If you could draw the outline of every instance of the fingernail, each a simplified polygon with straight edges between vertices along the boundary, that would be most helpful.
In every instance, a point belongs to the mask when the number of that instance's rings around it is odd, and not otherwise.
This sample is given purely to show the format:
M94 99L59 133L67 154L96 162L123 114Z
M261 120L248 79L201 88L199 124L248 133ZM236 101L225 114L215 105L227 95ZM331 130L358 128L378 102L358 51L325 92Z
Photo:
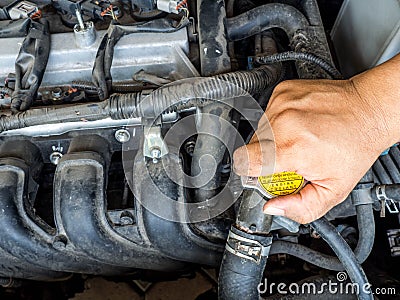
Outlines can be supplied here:
M267 206L264 210L263 212L266 214L280 216L284 216L285 212L284 210L279 208Z

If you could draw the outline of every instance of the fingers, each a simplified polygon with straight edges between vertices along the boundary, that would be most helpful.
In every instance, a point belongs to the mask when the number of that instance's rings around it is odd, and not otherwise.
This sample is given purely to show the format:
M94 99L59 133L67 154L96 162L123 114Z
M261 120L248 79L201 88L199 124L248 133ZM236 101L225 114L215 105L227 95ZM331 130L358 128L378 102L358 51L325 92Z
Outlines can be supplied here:
M333 203L338 203L337 199L331 199L335 197L330 191L323 187L313 184L308 184L297 194L275 198L268 201L264 206L264 213L274 215L284 216L297 222L303 224L309 223L323 216L336 204Z
M285 149L281 149L278 154L276 150L276 143L272 140L258 140L255 134L251 143L241 147L236 150L233 155L234 169L235 173L241 176L251 176L255 177L268 175L285 171L291 171L298 172L297 168L300 164L297 158L297 153L293 151L292 147L286 147Z
M242 176L252 176L256 177L267 174L272 174L274 169L275 155L275 147L274 142L269 140L260 141L248 144L237 149L233 154L234 168L235 173Z

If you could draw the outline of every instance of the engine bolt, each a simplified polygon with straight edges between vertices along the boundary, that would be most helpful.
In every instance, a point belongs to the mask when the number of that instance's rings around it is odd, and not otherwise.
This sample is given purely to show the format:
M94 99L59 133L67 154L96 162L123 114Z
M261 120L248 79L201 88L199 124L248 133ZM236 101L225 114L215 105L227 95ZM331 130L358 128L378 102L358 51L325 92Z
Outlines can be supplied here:
M77 20L79 24L81 30L84 30L85 28L85 26L82 16L80 9L76 9L75 13L76 13Z
M53 248L58 249L56 250L61 250L65 248L66 248L68 242L67 237L63 235L58 235L60 236L56 236L53 242Z
M155 148L151 149L151 156L153 160L153 163L156 164L161 157L161 150L157 147L153 147Z
M133 225L134 223L134 218L130 212L126 211L125 210L122 214L121 212L120 220L120 224L123 225Z
M62 147L59 145L58 147L54 146L52 147L53 151L50 155L49 160L50 158L50 162L54 165L57 166L61 159L63 155L61 152L63 151L63 147Z
M129 141L131 136L128 130L124 129L120 129L115 132L115 138L118 142L123 143L125 143Z
M190 154L188 155L192 156L195 148L195 143L196 145L195 141L189 141L185 144L184 148L187 154Z
M51 93L52 93L53 98L57 99L60 98L61 98L63 92L61 88L57 88L53 89Z

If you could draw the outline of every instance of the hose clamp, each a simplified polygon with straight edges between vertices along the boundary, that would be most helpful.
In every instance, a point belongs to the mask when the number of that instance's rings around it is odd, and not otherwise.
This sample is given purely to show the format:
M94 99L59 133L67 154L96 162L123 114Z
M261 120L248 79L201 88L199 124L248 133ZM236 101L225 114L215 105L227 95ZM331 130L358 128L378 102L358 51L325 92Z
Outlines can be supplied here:
M226 250L231 253L239 257L250 260L258 264L261 262L261 257L268 257L270 250L271 244L264 246L261 242L244 237L234 233L234 232L230 231L228 237L226 245Z
M385 206L388 209L389 213L395 214L399 213L399 210L394 200L388 197L387 198L385 187L386 189L386 185L380 185L376 187L375 192L376 190L376 195L378 200L381 201L381 216L385 216L384 215Z

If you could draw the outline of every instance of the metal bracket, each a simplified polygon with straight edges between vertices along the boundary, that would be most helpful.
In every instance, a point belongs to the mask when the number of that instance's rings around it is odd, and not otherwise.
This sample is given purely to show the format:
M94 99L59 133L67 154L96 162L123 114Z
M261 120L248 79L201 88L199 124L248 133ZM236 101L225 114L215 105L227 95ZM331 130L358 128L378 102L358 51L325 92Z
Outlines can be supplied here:
M245 188L257 190L261 195L261 196L266 198L269 199L273 198L270 194L266 193L265 189L262 188L259 183L258 178L258 177L245 176L241 176L241 178L242 186Z
M143 153L145 157L153 158L153 163L157 163L160 158L168 154L168 150L167 146L164 141L161 134L161 126L145 126L144 131L144 138Z
M226 250L239 257L247 259L259 264L261 260L261 257L268 257L270 250L270 246L263 246L260 242L240 236L230 231L228 237L226 246Z
M197 27L195 18L193 17L189 17L189 29L190 29L188 33L189 35L189 39L193 42L197 42L198 40L198 34L196 30Z

